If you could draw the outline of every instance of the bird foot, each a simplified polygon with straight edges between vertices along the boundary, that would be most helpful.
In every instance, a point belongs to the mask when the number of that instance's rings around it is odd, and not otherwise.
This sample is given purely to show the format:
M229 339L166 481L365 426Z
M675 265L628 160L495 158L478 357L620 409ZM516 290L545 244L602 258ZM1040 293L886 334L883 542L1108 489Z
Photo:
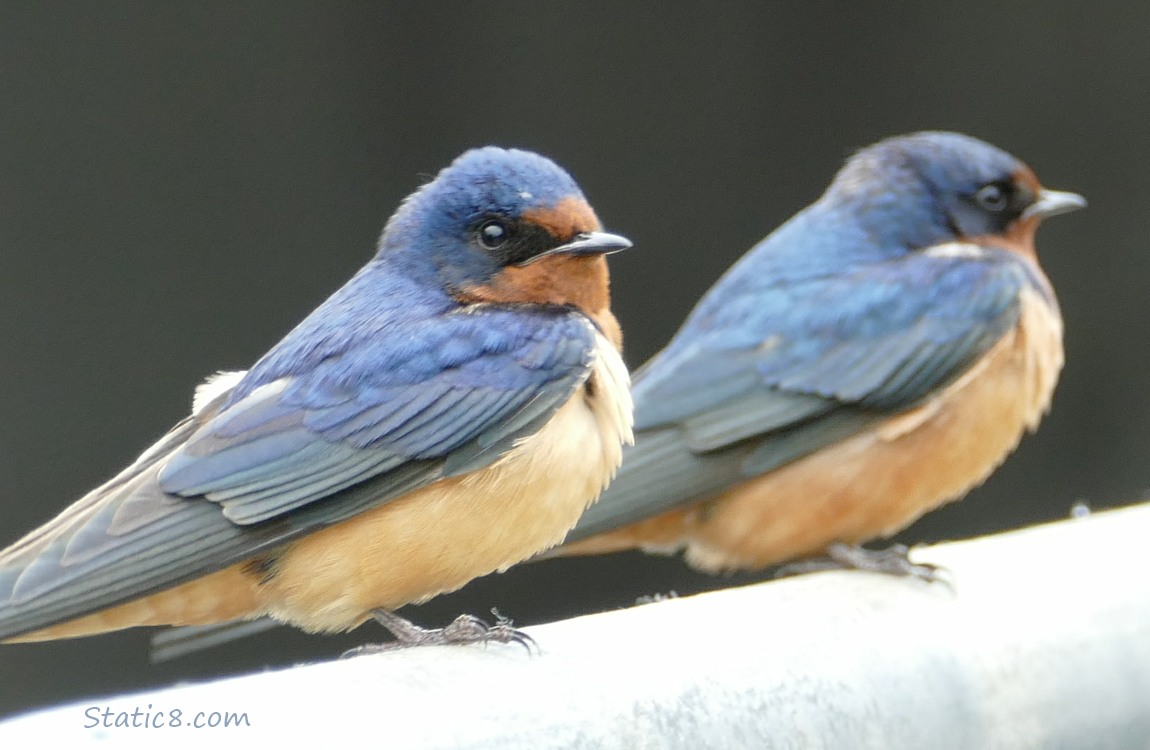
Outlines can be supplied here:
M378 609L372 611L373 618L396 637L394 642L364 645L345 652L341 658L345 658L396 650L407 647L485 643L517 643L525 647L529 654L538 648L534 640L524 632L514 628L510 620L493 609L492 613L496 618L495 625L490 625L480 618L469 615L461 615L446 627L438 629L425 629L387 610Z
M909 558L909 548L899 543L880 550L871 550L858 545L835 542L826 549L827 558L790 563L779 568L777 577L830 570L861 570L905 577L911 577L931 583L947 580L947 569L928 563L914 563Z

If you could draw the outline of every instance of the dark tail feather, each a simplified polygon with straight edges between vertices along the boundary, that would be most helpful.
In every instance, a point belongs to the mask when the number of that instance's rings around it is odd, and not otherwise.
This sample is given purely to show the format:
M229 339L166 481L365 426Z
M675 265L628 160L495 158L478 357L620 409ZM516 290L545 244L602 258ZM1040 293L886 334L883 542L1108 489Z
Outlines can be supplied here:
M266 617L254 620L235 620L229 622L205 625L173 627L162 631L151 637L151 650L149 655L152 663L161 663L249 636L265 632L281 625L278 621Z

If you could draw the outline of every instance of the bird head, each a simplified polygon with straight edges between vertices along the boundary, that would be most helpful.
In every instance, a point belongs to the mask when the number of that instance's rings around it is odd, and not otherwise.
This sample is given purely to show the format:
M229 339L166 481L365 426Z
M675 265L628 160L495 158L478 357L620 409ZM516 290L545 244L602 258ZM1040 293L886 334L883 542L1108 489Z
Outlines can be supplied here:
M1012 155L977 139L956 133L923 132L884 140L857 153L845 165L826 194L828 199L850 206L874 239L886 240L884 247L911 251L950 242L997 246L1034 258L1034 233L1042 218L1084 207L1087 201L1077 194L1044 189L1031 169Z
M575 306L592 316L609 308L608 278L604 255L630 247L627 238L601 231L599 220L572 178L551 160L527 151L488 147L467 151L407 200L384 231L379 253L405 255L408 265L417 265L434 275L436 283L460 304L546 304Z

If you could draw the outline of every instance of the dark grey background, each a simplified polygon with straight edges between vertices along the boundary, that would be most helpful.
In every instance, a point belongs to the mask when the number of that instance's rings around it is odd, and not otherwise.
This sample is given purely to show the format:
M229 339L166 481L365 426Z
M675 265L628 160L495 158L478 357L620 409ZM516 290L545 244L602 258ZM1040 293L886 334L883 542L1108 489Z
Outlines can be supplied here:
M626 330L628 362L637 366L665 342L698 296L750 245L818 194L848 153L883 136L926 128L954 129L982 137L1028 160L1048 185L1088 195L1089 210L1053 221L1039 234L1042 259L1063 303L1068 361L1049 419L984 487L905 532L908 542L965 536L1065 516L1076 499L1102 507L1138 500L1149 483L1146 303L1149 182L1147 178L1148 4L842 3L683 5L602 3L340 4L119 2L98 4L4 3L0 15L0 545L11 542L125 464L187 411L192 387L215 368L244 368L370 257L378 230L401 198L467 147L490 143L528 147L553 157L576 176L607 227L633 238L636 248L612 259L616 311ZM328 657L379 634L365 627L345 637L313 637L285 630L160 667L149 666L144 632L53 644L0 647L0 714L57 701ZM641 595L674 589L682 593L731 582L690 574L678 560L627 556L536 564L481 581L405 614L429 625L496 606L524 625L627 604Z

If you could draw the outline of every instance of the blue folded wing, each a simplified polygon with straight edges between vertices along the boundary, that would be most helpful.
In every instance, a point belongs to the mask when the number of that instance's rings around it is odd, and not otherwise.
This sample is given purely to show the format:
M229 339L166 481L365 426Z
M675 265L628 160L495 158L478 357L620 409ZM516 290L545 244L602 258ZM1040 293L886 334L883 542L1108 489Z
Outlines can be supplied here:
M538 419L549 417L588 375L592 360L593 332L582 317L522 318L504 313L498 323L479 314L430 320L425 331L413 330L411 337L425 341L422 347L403 340L391 347L376 345L353 349L328 358L308 372L287 375L254 388L200 429L169 460L159 476L162 489L175 495L204 497L221 504L226 517L239 524L253 524L273 518L372 477L414 461L429 460L457 463L456 452L470 458L509 435L518 435ZM444 328L450 331L451 348L442 347Z

